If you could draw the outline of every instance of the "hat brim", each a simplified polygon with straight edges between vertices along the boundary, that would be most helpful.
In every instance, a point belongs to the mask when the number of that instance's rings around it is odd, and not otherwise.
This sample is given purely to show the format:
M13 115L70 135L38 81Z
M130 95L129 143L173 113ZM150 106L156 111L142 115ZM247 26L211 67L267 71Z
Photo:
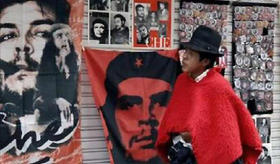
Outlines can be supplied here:
M220 57L224 55L225 54L223 54L218 51L213 51L204 49L199 46L196 45L191 42L186 42L181 44L182 46L182 48L186 49L190 49L198 52L202 52L206 53Z

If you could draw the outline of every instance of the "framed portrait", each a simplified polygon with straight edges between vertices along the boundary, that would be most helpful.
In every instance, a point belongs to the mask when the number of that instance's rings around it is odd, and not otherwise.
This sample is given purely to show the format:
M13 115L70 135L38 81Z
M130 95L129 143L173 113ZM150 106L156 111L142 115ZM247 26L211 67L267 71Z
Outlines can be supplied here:
M134 0L133 11L133 48L145 48L154 49L171 48L172 44L172 39L171 35L172 23L171 13L172 9L172 0L156 0L152 1L142 0Z
M94 44L108 44L109 42L109 15L108 13L96 12L90 12L89 23L89 40Z
M258 117L256 121L257 121L257 128L260 136L263 143L270 143L271 127L271 118L269 117Z

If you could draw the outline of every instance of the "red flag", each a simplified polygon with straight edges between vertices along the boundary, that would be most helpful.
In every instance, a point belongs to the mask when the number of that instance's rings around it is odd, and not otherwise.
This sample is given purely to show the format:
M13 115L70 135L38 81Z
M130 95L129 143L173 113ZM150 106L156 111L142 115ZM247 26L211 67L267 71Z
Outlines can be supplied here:
M84 53L94 96L95 102L100 112L103 122L104 129L111 158L111 163L138 163L142 162L149 163L162 163L154 147L155 142L157 138L157 133L158 127L166 108L176 77L176 73L178 64L177 62L176 51L140 52L128 52L106 51L86 49Z

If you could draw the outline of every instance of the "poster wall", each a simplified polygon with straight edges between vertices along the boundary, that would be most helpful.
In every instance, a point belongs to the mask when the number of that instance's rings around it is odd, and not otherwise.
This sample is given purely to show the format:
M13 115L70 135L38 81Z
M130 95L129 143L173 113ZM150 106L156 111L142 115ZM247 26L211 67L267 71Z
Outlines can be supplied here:
M274 33L276 9L276 5L257 5L251 6L236 4L233 9L233 78L235 91L247 105L252 114L258 114L273 113L273 81L274 77L273 72L274 65L273 61L274 51Z
M82 32L83 8L83 1L73 0L36 0L32 1L0 0L0 11L1 15L0 22L0 131L0 163L20 163L24 164L35 163L82 163L82 156L80 138L80 126L78 88L81 47L80 47Z
M158 49L163 48L171 48L172 44L171 34L172 26L172 0L152 0L154 1L146 0L134 0L133 13L133 23L134 21L133 29L133 48L149 48L153 49L154 48Z
M159 125L164 113L175 82L178 63L175 58L176 50L168 51L146 52L128 52L106 51L90 49L86 49L83 54L85 57L92 88L93 96L103 121L105 136L110 157L111 163L122 164L137 164L141 163L152 164L161 164L162 162L154 148L157 137Z
M228 50L230 47L225 43L230 42L230 36L229 38L231 32L229 27L228 20L228 12L229 8L228 2L224 1L219 1L203 3L194 1L186 0L180 0L179 25L179 42L189 42L191 38L193 33L199 25L204 25L214 29L219 32L222 38L220 50L225 56L219 58L219 62L218 63L220 67L226 68L228 54Z
M132 43L131 24L132 21L131 16L131 7L132 1L128 0L108 0L104 1L98 0L89 0L89 17L88 24L89 22L88 29L88 44L93 45L96 47L106 47L110 46L111 47L126 48L131 47Z

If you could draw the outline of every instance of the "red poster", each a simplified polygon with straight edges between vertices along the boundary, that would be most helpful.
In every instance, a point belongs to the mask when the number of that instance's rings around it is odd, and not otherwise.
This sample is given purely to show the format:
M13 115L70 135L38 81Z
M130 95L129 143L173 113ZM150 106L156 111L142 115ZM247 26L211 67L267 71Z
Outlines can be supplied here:
M170 97L176 77L177 65L178 63L175 57L176 51L140 52L128 52L106 51L85 49L84 56L85 57L95 102L100 112L103 123L104 130L107 141L108 150L110 154L111 163L122 164L137 164L141 163L152 164L161 164L162 162L154 148L158 132L158 128Z
M81 48L83 11L83 0L24 0L20 1L14 0L0 0L0 112L0 163L19 163L23 164L38 163L82 163L82 158L80 128L80 123L78 94L79 72Z
M163 48L171 48L172 44L171 30L172 28L172 0L134 0L133 13L133 23L134 21L133 29L133 47L138 48L154 48L158 49Z

